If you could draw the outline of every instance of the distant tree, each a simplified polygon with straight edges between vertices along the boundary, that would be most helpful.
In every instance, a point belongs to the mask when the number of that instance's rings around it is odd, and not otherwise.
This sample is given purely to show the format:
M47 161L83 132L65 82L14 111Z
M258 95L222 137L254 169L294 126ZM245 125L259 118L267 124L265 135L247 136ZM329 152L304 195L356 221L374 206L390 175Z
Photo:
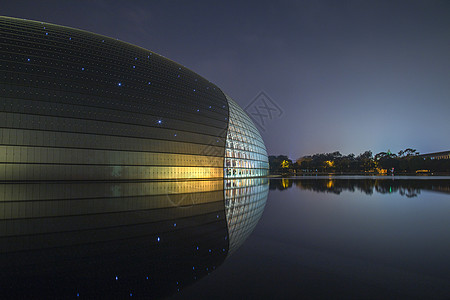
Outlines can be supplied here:
M336 152L331 153L331 156L335 159L337 159L343 156L342 155L339 151L334 151Z
M376 161L380 161L379 160L387 157L388 156L387 152L380 152L376 154L374 158Z
M404 150L404 155L408 157L411 156L417 155L419 153L415 150L417 149L408 148Z
M359 169L360 170L368 171L374 169L375 165L373 158L372 152L369 150L370 151L366 151L358 156L356 159L358 161Z
M337 151L329 153L320 153L299 158L294 164L286 155L274 156L269 157L270 167L272 173L285 174L285 173L300 170L304 172L366 172L374 170L377 168L390 170L394 169L396 173L413 173L419 170L430 170L430 172L450 172L450 160L437 160L425 159L419 156L419 152L415 149L411 148L407 148L404 150L400 150L397 155L389 150L386 152L380 152L375 155L369 150L362 153L355 157L354 153L344 155Z
M269 156L269 163L270 173L275 174L279 174L288 172L292 167L292 160L291 160L285 155L280 155L278 156Z
M373 153L372 155L372 151L368 150L369 151L366 151L358 156L358 159L372 159Z

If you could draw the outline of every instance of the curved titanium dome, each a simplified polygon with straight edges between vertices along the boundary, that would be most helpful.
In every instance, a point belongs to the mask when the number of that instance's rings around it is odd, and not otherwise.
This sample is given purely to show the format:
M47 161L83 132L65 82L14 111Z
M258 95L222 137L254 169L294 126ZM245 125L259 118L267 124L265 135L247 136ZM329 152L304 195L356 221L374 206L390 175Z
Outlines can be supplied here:
M264 144L256 128L242 109L216 86L202 77L178 64L148 50L113 39L83 31L40 22L0 17L0 169L0 180L111 180L186 179L248 177L265 176L268 172L268 160Z

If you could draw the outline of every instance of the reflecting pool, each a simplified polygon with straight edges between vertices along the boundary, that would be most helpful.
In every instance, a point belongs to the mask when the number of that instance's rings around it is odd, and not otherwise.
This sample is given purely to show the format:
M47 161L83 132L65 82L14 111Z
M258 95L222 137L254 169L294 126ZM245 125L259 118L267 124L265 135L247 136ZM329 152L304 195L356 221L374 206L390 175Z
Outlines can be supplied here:
M66 182L0 183L0 298L22 299L39 298L47 299L84 298L163 298L178 292L216 270L232 251L236 251L253 230L262 214L269 190L268 179L253 179L146 182Z
M231 255L218 270L179 294L174 299L278 299L450 299L450 177L385 177L303 177L299 179L271 179L269 195L263 215L255 230L238 251Z
M252 179L134 182L90 182L0 183L0 298L21 299L59 299L76 298L91 299L158 298L181 299L450 299L450 177L370 177L338 176L268 179Z

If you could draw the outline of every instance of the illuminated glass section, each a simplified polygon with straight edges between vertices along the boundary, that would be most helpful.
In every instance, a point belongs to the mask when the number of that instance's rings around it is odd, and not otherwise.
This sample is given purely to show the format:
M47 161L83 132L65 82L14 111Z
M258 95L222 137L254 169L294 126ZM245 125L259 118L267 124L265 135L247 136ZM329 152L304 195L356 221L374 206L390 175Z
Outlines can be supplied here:
M231 179L225 180L224 186L225 190L225 209L228 228L229 242L229 255L231 254L240 247L253 231L262 215L265 207L269 189L268 178L246 178L244 179Z
M225 95L229 106L229 121L227 135L224 168L224 178L231 178L259 177L268 175L269 166L267 154L265 146L261 136L258 131L253 122L237 103L229 96Z

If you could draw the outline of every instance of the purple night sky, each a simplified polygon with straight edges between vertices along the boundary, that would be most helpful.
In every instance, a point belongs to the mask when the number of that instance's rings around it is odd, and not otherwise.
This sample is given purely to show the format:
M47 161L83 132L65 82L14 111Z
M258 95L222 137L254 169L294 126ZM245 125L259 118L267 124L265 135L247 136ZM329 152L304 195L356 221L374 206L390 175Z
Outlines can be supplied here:
M0 3L0 15L37 20L78 28L116 38L149 49L186 66L219 86L244 108L263 90L283 111L282 115L266 120L262 133L269 155L285 154L294 159L307 154L338 151L344 154L353 153L357 155L365 150L397 152L410 146L422 153L450 150L450 1L229 1L218 3L206 1L15 1Z

